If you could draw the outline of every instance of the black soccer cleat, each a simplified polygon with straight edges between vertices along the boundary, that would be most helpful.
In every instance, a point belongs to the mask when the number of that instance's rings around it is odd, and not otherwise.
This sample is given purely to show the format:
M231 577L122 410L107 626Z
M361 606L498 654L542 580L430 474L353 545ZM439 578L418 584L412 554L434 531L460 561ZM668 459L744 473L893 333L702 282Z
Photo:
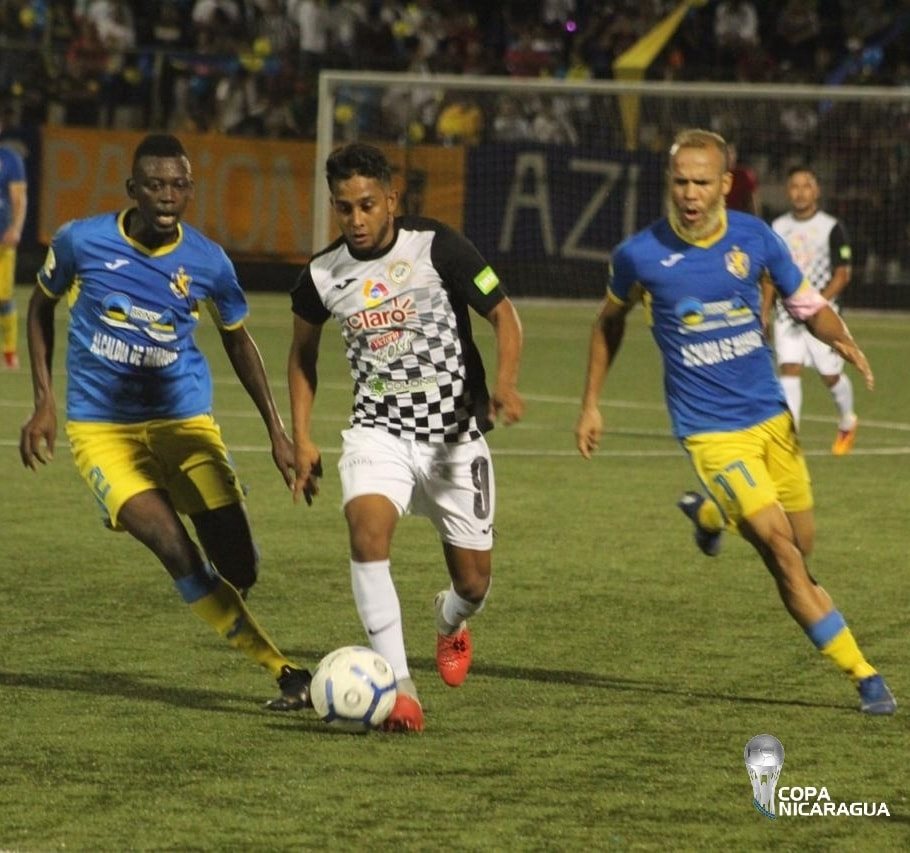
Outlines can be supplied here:
M287 666L282 667L281 673L277 680L281 692L279 696L266 702L263 707L267 710L280 712L295 711L313 707L308 694L312 676L308 670Z

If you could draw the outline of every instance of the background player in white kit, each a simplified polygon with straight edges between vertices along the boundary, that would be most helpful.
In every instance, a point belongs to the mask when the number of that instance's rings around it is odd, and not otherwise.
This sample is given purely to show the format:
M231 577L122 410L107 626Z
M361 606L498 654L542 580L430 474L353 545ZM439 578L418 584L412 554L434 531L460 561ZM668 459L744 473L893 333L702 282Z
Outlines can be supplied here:
M458 687L465 679L472 658L471 638L464 621L482 608L490 587L495 488L490 452L483 435L498 415L506 425L520 419L524 405L516 387L522 341L520 322L495 273L468 240L438 221L420 217L394 218L399 193L392 188L390 164L378 148L354 142L331 153L326 166L333 207L342 236L316 255L303 270L292 293L294 334L288 363L296 463L295 497L317 493L321 453L310 437L309 425L317 383L316 363L323 322L333 316L340 323L355 384L351 427L343 432L343 449L339 467L350 540L352 587L356 606L372 647L390 661L399 682L399 696L384 728L394 731L422 731L424 714L407 664L399 600L390 572L391 541L399 517L408 511L429 517L440 534L451 585L436 596L437 670L447 684ZM469 307L492 324L497 344L497 368L492 393L488 393L481 359L472 337Z
M843 225L837 218L819 209L820 187L815 173L805 165L792 167L788 172L787 191L791 210L772 221L772 227L786 242L795 261L814 288L838 310L837 299L850 282L852 273L852 251ZM854 410L854 394L851 380L844 371L844 360L837 352L811 335L805 326L794 321L778 303L774 323L774 344L781 381L788 405L798 427L802 402L801 370L804 365L815 368L833 397L838 413L838 431L831 450L836 455L845 455L852 449L857 431L858 420Z

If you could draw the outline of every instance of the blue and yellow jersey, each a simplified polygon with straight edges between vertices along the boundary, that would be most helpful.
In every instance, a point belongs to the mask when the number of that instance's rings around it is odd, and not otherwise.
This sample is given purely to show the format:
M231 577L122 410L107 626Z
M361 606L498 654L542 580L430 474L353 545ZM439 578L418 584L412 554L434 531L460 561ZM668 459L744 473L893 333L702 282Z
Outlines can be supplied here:
M67 415L70 420L132 423L161 418L185 418L212 411L212 383L208 365L194 338L201 304L205 303L220 329L240 327L249 310L233 265L221 247L190 226L182 224L176 242L151 251L125 235L124 211L69 222L56 231L37 284L53 299L67 295L69 307Z
M24 162L18 153L0 143L0 235L8 229L12 220L12 215L9 186L12 184L26 181Z
M787 407L768 346L762 334L760 276L767 270L784 298L798 290L804 278L783 241L760 218L729 210L720 236L695 244L683 240L664 218L621 243L614 252L608 298L627 303L636 284L642 286L647 319L663 359L665 392L674 434L679 438L699 433L745 429L778 414Z

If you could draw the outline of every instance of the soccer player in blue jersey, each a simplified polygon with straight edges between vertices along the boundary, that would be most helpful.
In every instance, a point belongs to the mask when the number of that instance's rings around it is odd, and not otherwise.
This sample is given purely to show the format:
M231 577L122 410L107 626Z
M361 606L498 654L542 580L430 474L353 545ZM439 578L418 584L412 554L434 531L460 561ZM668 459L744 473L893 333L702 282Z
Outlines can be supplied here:
M19 365L17 346L18 323L14 292L17 248L21 240L27 209L27 183L24 164L21 156L4 142L0 142L0 336L5 367L16 369ZM2 130L3 115L0 110L0 130Z
M55 307L65 295L70 311L67 354L66 430L77 468L97 500L109 527L128 531L160 559L185 603L234 647L246 653L278 679L282 694L266 706L279 711L306 704L309 675L284 656L255 622L242 596L256 580L258 557L238 480L212 413L212 382L209 367L194 338L202 307L209 308L234 371L258 409L268 431L274 461L289 487L293 482L294 454L271 392L259 350L243 323L249 311L233 265L221 247L181 220L194 192L190 162L182 145L173 135L151 134L137 146L126 188L133 207L66 223L55 234L29 304L27 326L35 409L21 430L20 453L24 465L34 470L53 456L58 419L52 384ZM190 517L202 548L195 544L178 513Z
M788 312L858 369L870 390L874 382L870 365L840 317L802 275L782 240L763 221L751 215L725 209L724 198L731 182L725 139L707 130L691 129L678 134L669 152L667 216L624 241L614 252L610 285L592 332L586 380L576 432L578 450L587 459L598 446L604 429L597 398L621 344L627 314L640 296L663 361L665 393L674 433L689 455L708 498L697 492L688 492L678 504L695 525L696 542L707 555L717 554L724 526L738 531L758 552L774 579L785 607L816 647L854 681L859 693L862 712L889 715L897 709L894 698L881 676L862 654L840 611L806 568L815 535L812 492L807 468L761 326L761 276L770 275Z

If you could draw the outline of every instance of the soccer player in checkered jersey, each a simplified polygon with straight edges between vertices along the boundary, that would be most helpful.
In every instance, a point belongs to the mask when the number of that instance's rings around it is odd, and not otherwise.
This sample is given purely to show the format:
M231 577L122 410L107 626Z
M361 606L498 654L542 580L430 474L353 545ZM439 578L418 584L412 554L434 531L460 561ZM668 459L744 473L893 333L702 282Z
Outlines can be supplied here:
M811 284L837 310L837 299L852 280L851 249L843 224L836 218L819 208L820 189L816 174L808 167L801 165L789 169L787 185L790 211L773 220L772 227L786 242L795 261ZM853 448L859 420L854 411L854 394L852 382L844 370L844 360L836 351L813 336L804 325L794 321L779 303L773 325L774 343L781 381L788 404L798 428L802 402L801 372L804 365L813 366L832 395L838 412L838 431L831 450L836 455L845 455Z
M296 466L295 495L317 492L321 456L309 433L317 382L316 361L323 324L332 316L340 325L354 382L354 404L339 463L344 511L349 530L351 579L355 604L372 647L390 661L398 681L399 698L384 727L390 731L422 731L425 717L407 663L400 604L390 571L391 542L399 518L408 511L430 518L439 533L451 584L435 597L437 670L445 683L456 688L466 679L472 656L472 641L465 620L482 609L490 589L495 490L492 461L484 435L496 417L508 426L523 415L523 401L516 388L523 334L519 318L493 270L468 240L437 220L412 216L394 217L399 193L393 188L390 164L378 148L354 142L331 153L326 166L333 208L342 235L309 261L292 292L294 331L288 366ZM470 308L493 326L497 348L497 368L491 393L487 391L483 364L472 337Z

